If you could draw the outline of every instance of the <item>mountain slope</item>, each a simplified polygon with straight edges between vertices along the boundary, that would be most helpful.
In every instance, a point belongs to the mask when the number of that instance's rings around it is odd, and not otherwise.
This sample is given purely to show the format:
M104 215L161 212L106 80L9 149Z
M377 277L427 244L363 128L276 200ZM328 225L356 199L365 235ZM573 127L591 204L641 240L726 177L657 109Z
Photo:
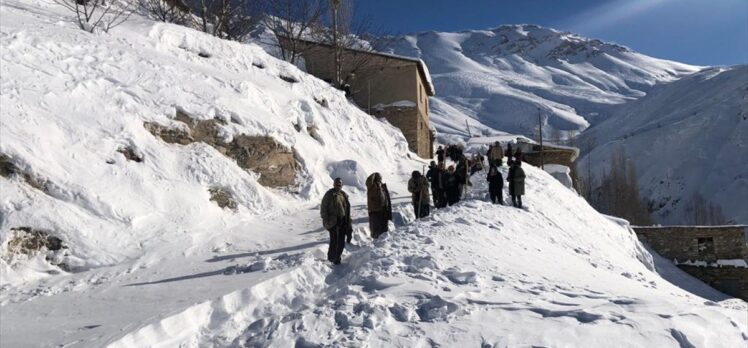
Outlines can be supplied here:
M488 30L475 30L456 33L428 32L404 36L395 39L392 46L393 53L422 58L429 66L438 94L432 101L431 117L439 133L466 135L465 120L475 129L488 134L495 130L531 136L537 124L537 116L539 107L549 128L579 132L588 126L606 119L617 105L642 97L655 84L672 81L682 76L698 71L698 67L652 58L632 51L624 47L532 25L508 25Z
M720 206L729 222L747 224L748 220L748 65L726 68L713 68L655 88L645 97L625 105L606 121L589 129L581 136L580 145L592 141L597 144L592 152L578 161L581 173L589 172L598 180L604 171L608 170L611 154L620 147L636 166L641 193L652 201L657 219L662 223L687 224L692 211L688 209L696 193L706 200Z

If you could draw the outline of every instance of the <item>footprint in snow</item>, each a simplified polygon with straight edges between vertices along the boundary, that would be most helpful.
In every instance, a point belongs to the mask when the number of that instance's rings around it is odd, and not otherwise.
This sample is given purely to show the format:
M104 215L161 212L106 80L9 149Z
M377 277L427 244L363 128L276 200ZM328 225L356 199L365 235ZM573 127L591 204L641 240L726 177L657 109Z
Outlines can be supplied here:
M462 272L458 269L450 268L452 269L445 270L443 273L450 281L456 284L461 285L469 284L477 282L477 273L469 271L467 272Z

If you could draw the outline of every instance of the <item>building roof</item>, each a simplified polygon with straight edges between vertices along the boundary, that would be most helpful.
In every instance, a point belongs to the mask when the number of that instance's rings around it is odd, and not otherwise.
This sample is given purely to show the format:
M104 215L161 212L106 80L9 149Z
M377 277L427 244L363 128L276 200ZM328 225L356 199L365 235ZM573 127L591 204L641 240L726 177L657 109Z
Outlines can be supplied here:
M428 69L424 61L418 58L410 57L387 53L350 48L344 48L344 50L364 54L368 54L393 59L412 62L416 63L420 75L423 80L427 90L427 94L430 96L435 96L435 89ZM316 42L310 40L298 39L296 40L308 44L320 46L333 47L329 44ZM292 40L286 37L285 39Z

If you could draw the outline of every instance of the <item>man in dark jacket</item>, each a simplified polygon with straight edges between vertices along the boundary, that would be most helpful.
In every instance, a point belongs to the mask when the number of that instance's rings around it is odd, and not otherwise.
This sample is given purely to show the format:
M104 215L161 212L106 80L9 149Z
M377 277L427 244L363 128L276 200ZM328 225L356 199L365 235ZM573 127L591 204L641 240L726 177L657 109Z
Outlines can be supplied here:
M442 146L439 146L436 152L437 157L437 161L439 164L443 164L445 160L445 151Z
M456 175L455 171L454 166L449 166L448 171L445 175L445 186L447 205L451 206L459 202L460 198L460 186L459 182L460 178Z
M507 144L507 149L505 153L505 156L507 157L507 161L509 168L510 166L510 169L513 164L513 159L512 144L510 143Z
M512 198L512 202L515 207L522 207L522 203L521 196L524 195L525 190L524 183L525 178L525 174L521 166L521 161L515 160L510 168L507 176L507 180L509 183L509 191Z
M429 215L430 198L429 191L429 181L418 171L413 171L411 179L408 182L408 190L412 195L412 201L415 213L417 218L425 217Z
M324 228L328 230L330 235L330 241L328 251L328 260L336 264L340 264L342 254L346 240L350 243L352 236L352 224L350 212L350 205L348 196L342 189L343 184L340 178L334 179L334 187L326 192L321 203L320 210Z
M383 233L388 231L388 222L392 217L392 209L390 197L386 184L382 183L382 178L380 173L373 173L366 179L367 193L367 205L369 216L369 221L371 236L376 239Z
M493 203L503 204L503 179L501 174L497 167L493 165L491 165L487 175L487 180L489 184L489 192L490 198Z
M500 144L497 140L493 145L490 145L486 155L489 161L489 165L500 166L502 165L504 153Z
M427 179L430 183L434 206L438 208L442 207L442 201L444 201L445 192L444 191L444 165L445 164L441 163L437 166L434 161L432 161L426 174Z

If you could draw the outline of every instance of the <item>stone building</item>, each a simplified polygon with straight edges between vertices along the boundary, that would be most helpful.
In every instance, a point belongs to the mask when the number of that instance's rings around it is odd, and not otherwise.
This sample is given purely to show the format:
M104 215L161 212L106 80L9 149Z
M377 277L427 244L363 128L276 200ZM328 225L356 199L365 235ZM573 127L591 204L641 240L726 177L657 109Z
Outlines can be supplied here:
M748 301L748 232L745 226L668 226L666 227L633 227L639 239L665 258L672 260L684 271L726 294L743 299Z
M544 143L542 147L542 162L541 159L541 146L537 144L519 142L517 146L521 148L523 152L523 160L528 163L538 167L542 164L554 164L561 165L572 168L579 154L579 150L576 148L547 144Z
M431 128L429 120L429 97L436 95L426 65L419 59L375 52L351 49L344 49L341 55L341 78L346 85L346 90L358 106L372 115L385 118L394 126L400 129L408 142L410 150L424 158L433 158L434 133ZM335 76L334 57L334 48L330 45L300 40L302 45L301 54L307 72L325 81L332 82ZM281 39L280 45L289 45L289 39Z

